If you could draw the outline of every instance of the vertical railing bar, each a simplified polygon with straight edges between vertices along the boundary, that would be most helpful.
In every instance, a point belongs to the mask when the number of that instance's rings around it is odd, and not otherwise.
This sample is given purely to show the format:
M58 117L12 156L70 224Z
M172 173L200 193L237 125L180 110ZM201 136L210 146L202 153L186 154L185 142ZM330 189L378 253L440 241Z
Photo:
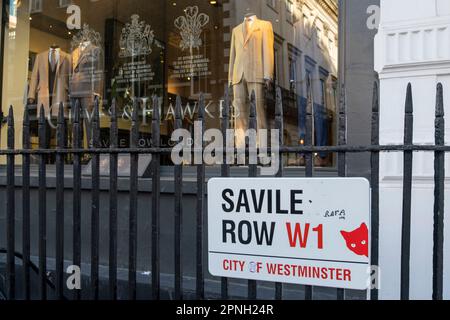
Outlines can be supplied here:
M228 138L227 131L229 128L230 99L229 90L229 86L225 86L225 92L224 103L222 111L222 116L221 127L222 135L224 138L224 146L223 159L223 163L221 167L221 177L230 177L230 167L227 161L227 149L228 145L227 140ZM228 279L222 276L221 281L221 297L224 301L228 299ZM234 154L234 149L233 152Z
M99 225L100 203L100 154L92 154L92 182L91 215L91 290L92 300L99 300L99 252L100 234L99 236L100 229ZM99 107L99 100L97 96L94 105L94 113L92 121L92 126L93 130L92 137L93 148L99 148L101 144L100 141L100 130Z
M338 136L338 146L345 146L347 143L347 116L346 111L347 113L346 98L346 91L345 84L342 84L340 93L339 110ZM346 177L347 172L346 167L346 152L338 152L338 177ZM337 292L337 300L345 300L345 290L338 287Z
M313 146L313 122L312 118L313 106L313 98L309 89L308 94L307 102L306 119L306 129L305 142L305 146ZM305 154L305 177L308 178L313 177L314 171L314 160L312 151ZM305 288L305 300L313 300L313 287L306 285Z
M130 156L130 201L129 224L129 300L136 300L137 296L136 280L137 274L137 233L138 187L138 170L139 154L133 152ZM136 99L133 104L132 121L132 126L130 140L130 148L136 148L138 147L139 133L138 112L139 106Z
M257 130L256 100L256 96L255 91L252 91L250 99L250 103L249 126L249 130ZM248 300L257 300L257 282L254 280L248 280ZM252 143L252 139L248 138L248 142L246 147L248 152L248 156L249 162L252 158L252 154L254 153L254 149L255 147ZM257 163L253 164L249 163L249 171L248 176L251 177L257 177Z
M445 173L445 152L437 151L436 150L434 167L435 173L434 209L433 256L433 300L443 300L444 264L444 220L445 216L444 207ZM436 146L445 146L445 126L444 111L443 88L441 83L437 84L435 126L435 142Z
M31 300L30 265L30 250L31 242L30 235L31 229L30 214L31 210L30 203L30 155L24 153L22 167L23 185L22 189L23 211L22 241L23 259L23 278L24 300ZM30 142L30 128L29 107L27 104L24 111L23 126L23 149L28 151L31 147Z
M401 268L401 300L409 300L410 296L409 294L410 288L410 251L411 229L411 206L412 184L412 175L413 151L404 151L404 168L403 195L402 218ZM413 105L411 84L408 84L405 109L405 129L404 142L405 146L409 146L413 144Z
M64 221L64 155L57 153L56 158L56 294L58 299L62 300L64 295ZM61 150L65 148L65 130L64 107L62 103L59 106L57 129L57 149Z
M152 159L152 250L152 294L153 300L160 300L160 153L154 153ZM160 146L160 118L159 101L158 97L154 94L153 99L152 142L152 146L156 148Z
M46 218L47 214L46 212L47 208L46 197L46 166L47 156L44 154L40 154L39 158L39 232L39 291L41 300L47 300L47 290L46 286L47 272L47 265L46 258L47 252L46 247L47 243L46 238ZM44 107L45 106L41 105L39 113L38 132L39 130L39 149L46 149L46 123Z
M110 300L117 300L117 246L118 214L117 210L118 200L117 201L118 193L118 154L114 153L110 153L110 176L109 207L110 211L109 222L110 226L109 227L110 232L109 239L109 280ZM111 108L110 125L110 148L114 149L118 147L118 134L117 111L117 103L113 99Z
M377 267L379 263L379 184L380 152L372 152L371 155L371 263L372 267ZM372 119L372 123L371 144L374 146L379 146L380 141L379 136L379 128L380 124L379 115L379 96L378 83L375 81L373 92ZM379 298L378 287L378 280L379 274L376 274L376 279L375 283L371 283L371 300L378 300Z
M174 252L175 270L174 274L175 276L175 299L180 301L183 297L182 263L182 252L181 248L182 242L182 189L183 180L182 176L183 172L183 168L182 164L176 164L174 173L175 205L174 209L175 211L174 222L175 220L174 229L175 245ZM174 126L175 130L182 129L182 105L180 96L177 96L176 101Z
M73 155L73 265L81 268L81 159L82 155L78 153ZM75 149L81 148L82 142L82 127L81 120L82 122L81 110L84 110L79 101L78 98L75 103L73 130L72 137L73 135L73 144ZM80 290L74 289L73 294L75 300L80 300L81 296Z
M196 271L196 289L197 299L204 299L204 279L203 256L204 211L205 187L205 165L203 159L203 152L204 144L201 142L201 144L195 145L195 149L196 159L202 161L197 164L197 206L196 204L197 217L196 224L197 222L196 239L197 254L196 263L197 264ZM198 120L201 125L201 135L203 138L206 123L205 122L205 102L204 95L200 93L200 97L198 113ZM194 139L196 141L203 141L203 139Z
M284 134L283 136L284 129L284 119L283 104L281 88L277 86L276 90L276 94L275 117L275 130L279 130L279 136L278 147L284 147ZM275 283L275 300L282 300L283 296L283 285L280 283ZM284 155L280 154L280 160L278 171L276 176L280 178L284 176Z
M15 284L16 280L15 263L15 171L15 155L8 155L7 158L7 232L7 266L6 270L7 286L7 295L9 300L16 300ZM8 150L15 150L15 137L14 118L13 107L10 105L8 117L7 142Z

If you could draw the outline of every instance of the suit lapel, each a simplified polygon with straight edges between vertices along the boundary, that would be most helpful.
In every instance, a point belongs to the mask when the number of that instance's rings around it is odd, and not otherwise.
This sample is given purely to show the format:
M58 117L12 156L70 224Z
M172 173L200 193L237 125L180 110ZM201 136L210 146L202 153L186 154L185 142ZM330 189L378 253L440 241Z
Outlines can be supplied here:
M44 70L45 70L44 74L46 78L46 83L48 83L49 75L49 50L47 50L44 55Z
M244 42L244 46L246 46L254 32L260 30L259 21L259 19L255 19L254 23L253 24L248 32L248 34L246 34ZM242 34L245 34L245 24L244 22L243 27L244 33Z
M73 69L74 73L75 71L80 64L82 59L84 56L84 51L83 54L80 47L78 47L75 50L73 54ZM87 49L86 47L85 52Z

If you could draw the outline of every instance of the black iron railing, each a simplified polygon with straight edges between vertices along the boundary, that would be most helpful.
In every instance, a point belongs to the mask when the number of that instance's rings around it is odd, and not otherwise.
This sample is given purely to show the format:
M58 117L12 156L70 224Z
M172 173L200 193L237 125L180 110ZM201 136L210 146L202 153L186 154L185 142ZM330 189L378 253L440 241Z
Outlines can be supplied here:
M46 300L48 288L55 290L57 298L64 299L64 232L65 216L64 199L67 195L64 189L64 162L67 155L73 156L73 265L81 265L81 209L82 155L89 154L92 160L91 224L91 265L89 294L92 299L99 299L100 211L100 154L110 155L109 189L109 299L117 299L118 237L118 161L121 154L130 154L128 289L128 299L137 299L137 238L138 167L139 155L152 154L151 171L152 186L151 211L151 284L153 299L160 299L160 257L169 253L160 251L160 206L161 156L172 153L172 149L160 146L160 116L158 108L154 108L152 119L152 146L148 148L138 148L139 131L138 108L136 103L132 116L131 143L129 148L119 148L116 103L111 104L110 148L101 148L99 106L98 100L95 105L92 123L92 142L89 149L82 147L82 130L81 107L78 102L74 105L72 127L73 143L71 148L65 147L66 122L62 105L60 106L57 130L57 150L44 149L47 134L46 120L42 107L39 116L39 148L32 151L30 141L30 120L27 111L24 116L23 129L23 147L19 150L15 148L15 126L13 108L9 109L7 150L0 150L0 155L7 157L7 213L6 226L7 246L0 254L6 254L7 297L12 300L16 298L16 257L22 260L22 284L25 299L30 299L32 288L30 278L31 271L39 274L39 297ZM450 149L444 142L445 128L442 84L437 85L436 122L436 145L413 145L413 105L411 84L407 89L405 113L405 139L403 145L379 145L379 96L376 83L373 95L371 146L348 146L347 141L345 89L343 85L339 107L338 146L313 146L313 118L310 102L307 109L306 120L307 132L305 145L297 147L284 146L282 133L279 140L281 159L277 177L283 177L283 156L287 154L304 154L306 162L305 177L314 177L313 154L319 152L337 153L339 177L346 177L346 156L350 153L371 153L371 165L372 211L371 216L371 265L378 265L379 247L379 184L380 152L404 152L404 172L402 224L401 273L401 299L409 299L411 232L412 169L414 152L435 152L434 236L433 259L433 298L439 300L443 298L444 201L445 155ZM172 253L175 261L173 272L175 299L183 299L182 237L183 215L192 213L183 211L183 165L177 164L174 171L174 249ZM196 252L183 253L196 256L196 298L205 299L204 231L206 181L205 164L197 164L196 232ZM46 177L47 159L48 155L56 155L56 270L55 283L51 282L47 273L47 194ZM22 162L22 248L16 248L16 219L19 215L16 211L15 156L22 156ZM33 154L39 158L39 207L34 209L30 205L30 158ZM221 128L225 137L231 121L231 101L227 89L225 93ZM278 87L275 102L275 129L283 131L283 104L281 91ZM32 264L30 256L30 231L37 227L39 236L38 265ZM249 128L257 128L255 95L251 94ZM176 103L175 118L175 129L182 128L182 111L181 100L178 96ZM258 282L248 281L248 299L258 299ZM224 277L221 281L221 297L226 300L229 296L229 281ZM198 121L204 122L205 101L202 95L199 102ZM231 163L221 163L221 177L230 177ZM277 282L274 293L274 299L283 299L283 285ZM314 299L314 287L305 286L305 299ZM248 177L257 177L257 164L249 164ZM38 214L38 226L31 225L31 214ZM338 289L336 299L345 299L346 291ZM378 300L378 289L371 289L371 299ZM81 299L81 291L75 291L73 299ZM154 97L154 106L158 105L157 97ZM203 149L204 145L195 147Z

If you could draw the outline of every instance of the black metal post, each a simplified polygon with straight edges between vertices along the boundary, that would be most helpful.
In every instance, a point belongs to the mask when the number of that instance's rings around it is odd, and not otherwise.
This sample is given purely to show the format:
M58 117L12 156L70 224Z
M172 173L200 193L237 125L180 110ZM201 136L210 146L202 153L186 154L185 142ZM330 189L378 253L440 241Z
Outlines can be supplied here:
M201 144L196 144L194 153L196 156L197 161L201 161L199 165L197 162L197 202L196 206L197 216L196 225L197 223L196 238L197 255L196 262L196 289L197 299L204 299L204 281L203 258L203 233L205 197L205 165L203 159L203 150L204 146L203 141L203 137L206 123L205 122L205 104L204 95L200 94L199 108L198 115L198 120L201 125L201 132L197 133L201 135Z
M153 300L160 300L160 153L154 153L152 159L152 237L152 294ZM153 98L152 131L152 146L156 148L160 147L160 118L159 100L156 94Z
M180 300L183 298L182 253L181 247L182 245L182 228L183 222L182 215L183 211L182 208L183 186L183 164L175 164L174 180L175 200L175 214L174 218L175 222L174 226L175 246L174 250L175 272L174 271L175 279L175 299ZM177 96L176 100L174 129L178 130L182 128L182 105L180 96Z
M118 203L117 196L118 198L118 154L114 153L110 153L110 182L109 199L110 219L109 223L110 225L109 254L109 280L110 300L117 300L117 243L118 221L118 211L117 207ZM115 100L113 100L111 108L111 115L110 120L111 124L110 129L110 148L118 148L118 134L117 111L117 104Z
M341 87L340 94L339 111L338 134L338 146L345 146L347 143L347 113L346 115L347 110L346 101L346 88L344 82ZM345 152L338 152L338 177L346 177L347 172L346 159L347 157ZM338 288L337 291L337 300L345 300L345 290Z
M129 223L129 276L128 274L129 282L129 300L136 300L137 294L136 284L137 268L137 230L138 192L138 172L139 154L133 152L130 156L130 200ZM130 137L130 148L137 148L139 137L139 130L138 113L139 105L135 99L133 106L132 119L132 125Z
M23 222L22 231L23 269L23 278L24 300L31 300L30 265L31 227L30 217L31 219L30 195L30 154L23 154L22 173L23 178L22 195L23 207L22 218ZM30 138L30 128L29 109L27 104L24 111L23 126L23 149L27 150L31 149Z
M275 130L279 130L278 131L279 136L278 147L284 146L284 134L283 136L284 128L284 117L282 95L281 88L276 86L276 93L275 116ZM275 300L282 300L283 296L283 285L280 283L275 283ZM281 153L279 153L280 157L280 161L277 175L276 176L280 178L284 176L284 155Z
M56 155L56 227L55 225L56 233L56 294L59 300L63 299L64 293L64 186L64 154L58 153ZM57 129L57 150L61 150L65 149L65 130L64 107L62 103L59 106Z
M230 124L229 116L230 110L230 99L229 90L230 90L228 86L226 86L225 91L224 103L222 111L222 117L221 126L222 136L225 138L224 141L223 163L221 167L221 177L230 177L230 166L228 163L227 154L228 138L227 132L229 128ZM228 279L223 277L221 280L221 297L224 301L228 299ZM234 146L234 135L233 138L232 136ZM234 155L234 148L233 153Z
M99 299L99 262L100 228L99 224L100 206L100 154L92 154L92 176L91 221L91 297L94 301ZM93 148L99 148L101 144L100 139L100 129L99 106L99 99L97 98L94 105L94 113L92 121L92 140Z
M402 222L402 232L401 255L401 300L409 300L410 280L410 251L411 229L411 206L412 184L412 175L413 151L404 151L404 172L403 199ZM412 89L411 84L408 84L405 111L405 127L404 146L413 145L413 108Z
M249 172L248 177L257 177L257 163L251 163L254 158L254 154L255 150L256 146L251 143L256 143L256 136L255 139L251 139L251 134L247 139L247 147L249 150L248 154L249 164ZM256 100L256 96L254 91L252 91L250 101L249 127L249 131L254 130L256 131L257 127L257 121ZM257 300L257 282L253 280L248 280L248 300Z
M379 183L380 161L380 151L375 151L371 153L371 227L371 266L378 269L379 261ZM379 96L378 83L375 81L373 92L372 119L372 126L371 143L375 146L379 146L379 127L380 123L379 118ZM378 282L379 274L373 274L370 276L375 276L375 283L370 283L373 287L371 290L371 300L378 300Z
M8 295L8 299L15 300L16 296L15 287L16 278L15 265L15 155L12 154L7 156L7 217L6 221L7 225L7 260L6 275ZM15 150L15 137L14 118L13 107L10 106L8 117L7 142L8 150Z
M39 291L41 300L47 300L47 289L46 285L47 275L47 252L46 247L47 243L46 239L47 205L46 198L47 194L46 177L46 173L47 155L43 153L39 155L39 233ZM38 125L39 137L39 149L46 149L47 141L46 123L44 107L43 104L39 109L39 121Z
M433 238L434 242L433 251L433 300L443 300L444 266L444 216L445 218L444 205L445 175L445 153L440 151L435 151L435 161L434 165L435 175L434 208L434 229ZM443 88L440 82L437 87L436 106L435 133L435 144L438 146L445 146L445 126L444 111Z

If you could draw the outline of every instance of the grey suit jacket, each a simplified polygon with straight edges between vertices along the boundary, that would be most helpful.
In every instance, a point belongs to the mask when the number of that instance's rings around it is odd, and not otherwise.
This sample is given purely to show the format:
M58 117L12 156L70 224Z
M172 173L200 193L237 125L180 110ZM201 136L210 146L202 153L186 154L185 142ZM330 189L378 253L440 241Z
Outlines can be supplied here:
M245 23L240 24L239 26L235 27L232 33L232 38L230 51L229 74L229 82L233 85L240 83L244 77L247 82L258 83L264 83L264 79L273 79L274 73L274 35L272 22L256 19L252 26L251 30L246 35L245 28Z
M103 64L103 56L101 48L93 45L90 45L83 50L77 48L72 52L73 68L70 84L70 97L80 99L89 104L87 107L92 107L96 96L102 97L104 89L103 86L104 71Z
M28 94L28 98L37 101L38 108L38 112L40 112L40 108L43 106L46 116L50 114L55 117L58 117L59 105L61 103L67 104L69 97L69 81L71 69L71 59L70 55L60 50L60 56L56 71L52 100L52 106L50 106L49 73L49 50L48 50L37 55L31 76ZM65 115L68 116L68 111L65 107Z

